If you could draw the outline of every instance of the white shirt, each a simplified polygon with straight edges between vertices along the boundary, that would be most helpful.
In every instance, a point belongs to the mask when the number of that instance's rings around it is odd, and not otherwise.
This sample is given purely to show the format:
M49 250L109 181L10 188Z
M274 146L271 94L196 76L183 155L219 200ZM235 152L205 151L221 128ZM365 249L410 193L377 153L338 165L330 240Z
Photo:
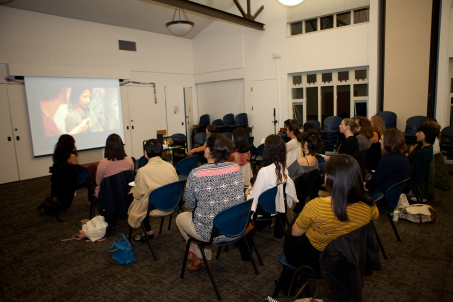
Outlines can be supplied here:
M286 144L286 153L288 153L294 150L302 148L301 147L301 143L296 139L298 138L293 138L295 139L292 139L288 142Z
M434 143L433 146L433 155L441 153L440 152L440 147L438 138L436 138Z

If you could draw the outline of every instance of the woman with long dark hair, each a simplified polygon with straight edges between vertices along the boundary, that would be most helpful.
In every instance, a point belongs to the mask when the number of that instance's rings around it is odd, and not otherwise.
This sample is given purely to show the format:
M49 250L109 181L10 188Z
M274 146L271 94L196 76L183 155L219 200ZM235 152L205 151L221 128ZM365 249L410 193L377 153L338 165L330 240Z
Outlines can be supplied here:
M300 157L295 161L288 167L289 175L293 180L297 177L305 173L311 172L313 170L318 168L318 161L316 157L316 154L320 153L322 148L322 139L318 131L314 130L308 130L308 131L301 133L298 138L302 147L305 156Z
M374 136L371 126L370 122L367 117L360 116L356 118L356 132L357 130L358 134L356 137L359 143L359 150L362 151L367 150L370 148L371 144L371 140Z
M366 157L366 166L368 171L376 170L378 164L381 158L382 158L380 140L383 133L385 129L385 125L382 118L379 116L374 116L370 118L370 123L373 133L373 137L369 139L371 140L371 145Z
M107 177L111 176L124 171L130 170L134 171L134 166L131 156L126 155L123 142L120 136L116 134L110 134L106 141L106 145L104 154L104 158L99 163L96 175L96 183L98 184L96 188L96 196L98 196L99 191L102 180Z
M431 162L433 158L433 146L438 132L437 128L428 124L424 124L418 128L416 133L417 145L411 146L409 150L408 155L411 165L411 173L414 174L416 169L421 165L425 165Z
M372 199L364 194L363 184L359 165L355 159L348 155L332 155L326 166L326 172L325 179L326 187L332 196L324 198L316 198L307 203L291 229L291 236L286 236L284 246L284 253L289 263L296 267L307 265L313 268L316 272L320 272L319 257L326 246L333 240L365 225L379 217L379 212Z
M300 143L297 139L300 133L300 129L298 125L296 124L291 124L291 125L287 127L287 135L291 140L286 143L286 153L288 153L294 150L300 149Z
M236 128L232 134L232 139L234 146L234 152L230 155L229 162L234 162L239 165L244 177L244 185L249 187L250 183L250 179L254 176L251 169L250 158L251 157L250 150L248 142L247 130L243 128Z
M53 159L54 163L63 163L67 162L71 164L78 164L77 155L78 157L77 149L75 145L75 141L72 136L67 134L60 135L60 137L56 145L54 150Z

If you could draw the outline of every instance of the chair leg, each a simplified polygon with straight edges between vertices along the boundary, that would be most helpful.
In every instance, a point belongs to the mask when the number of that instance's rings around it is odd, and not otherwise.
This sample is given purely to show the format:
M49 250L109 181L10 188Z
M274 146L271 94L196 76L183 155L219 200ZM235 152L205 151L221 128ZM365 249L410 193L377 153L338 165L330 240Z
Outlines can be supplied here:
M143 222L141 222L142 227L145 234L145 237L147 240L151 253L153 257L154 261L156 261L156 258L153 251L148 235Z
M159 234L161 234L163 226L164 218L162 218L161 221L160 227Z
M186 248L184 256L182 269L181 272L180 278L184 278L184 274L187 262L187 256L189 252L190 244L192 240L192 238L189 238L188 242L187 240Z
M132 232L132 228L130 225L129 232L129 236L128 239L130 243L131 241Z
M169 216L169 222L168 229L169 231L171 227L172 215Z
M218 260L220 255L221 249L223 247L219 246L217 252L216 259Z
M252 235L250 238L252 242L252 249L253 247L256 252L257 256L257 257L261 266L263 266L263 263L260 256L255 244L253 237Z
M392 217L389 216L391 215L387 215L389 219L393 229L398 241L401 241L400 237L396 228L393 221Z
M279 293L281 289L280 285L278 281L276 281L276 286L273 293L271 297L273 298L277 297L277 296Z
M285 236L286 238L285 225L284 221L281 216L284 215L286 217L286 221L287 219L286 214L284 213L280 213L276 219L278 219L279 220L283 230L283 236Z
M258 275L259 273L256 266L255 262L248 243L246 237L245 239L245 235L243 238L245 242L247 249L248 253L249 253L252 264L255 271L255 274ZM258 256L258 253L257 254Z
M379 247L384 257L384 259L388 259L387 255L385 251L381 241L374 224L372 220L371 223L373 227L376 237Z
M197 243L199 247L200 248L204 263L205 263L207 271L212 283L218 298L218 300L222 300L213 277L206 257L204 251L203 243L201 242L197 242Z

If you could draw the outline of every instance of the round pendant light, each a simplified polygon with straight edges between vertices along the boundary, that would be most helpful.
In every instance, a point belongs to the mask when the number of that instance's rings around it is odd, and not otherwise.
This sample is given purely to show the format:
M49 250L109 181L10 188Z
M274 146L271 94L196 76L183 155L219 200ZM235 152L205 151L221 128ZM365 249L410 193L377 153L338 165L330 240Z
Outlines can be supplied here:
M170 32L174 35L179 36L184 36L188 34L193 28L194 26L194 22L189 21L183 9L177 8L176 7L172 22L170 22L166 23L166 26ZM179 11L179 20L175 20L176 12ZM181 20L181 9L185 19L186 20Z
M294 6L299 4L303 2L303 0L277 0L281 3L287 6Z

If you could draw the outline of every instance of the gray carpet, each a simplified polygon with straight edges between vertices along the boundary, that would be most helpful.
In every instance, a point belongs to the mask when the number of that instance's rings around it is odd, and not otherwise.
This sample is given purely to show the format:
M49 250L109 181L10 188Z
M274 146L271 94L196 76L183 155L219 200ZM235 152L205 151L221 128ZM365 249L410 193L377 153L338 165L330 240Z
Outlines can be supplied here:
M185 246L173 219L171 229L167 231L168 222L167 218L161 235L156 235L152 242L157 261L153 260L147 245L133 242L137 261L127 265L119 265L106 250L121 233L128 234L126 219L119 221L117 230L104 242L88 243L84 241L61 242L61 239L69 238L81 228L80 220L90 217L86 190L78 191L71 208L60 217L65 221L59 224L54 217L38 215L36 208L50 192L50 177L44 177L0 186L0 202L1 206L0 221L0 300L7 301L216 301L216 296L205 269L197 271L186 271L184 279L179 279ZM452 238L453 224L453 192L436 191L436 197L433 206L438 210L438 222L419 225L402 220L396 223L402 242L397 241L387 217L381 217L375 224L390 259L382 261L384 270L365 278L364 301L453 301L453 242ZM258 266L260 275L255 275L251 263L241 261L239 250L234 248L222 253L219 260L213 259L212 271L224 301L261 301L274 291L274 280L278 278L281 268L277 261L283 250L283 240L275 239L271 230L262 230L255 239L265 266ZM319 283L318 297L328 301L336 301L322 279ZM160 221L151 220L153 229L157 234Z

